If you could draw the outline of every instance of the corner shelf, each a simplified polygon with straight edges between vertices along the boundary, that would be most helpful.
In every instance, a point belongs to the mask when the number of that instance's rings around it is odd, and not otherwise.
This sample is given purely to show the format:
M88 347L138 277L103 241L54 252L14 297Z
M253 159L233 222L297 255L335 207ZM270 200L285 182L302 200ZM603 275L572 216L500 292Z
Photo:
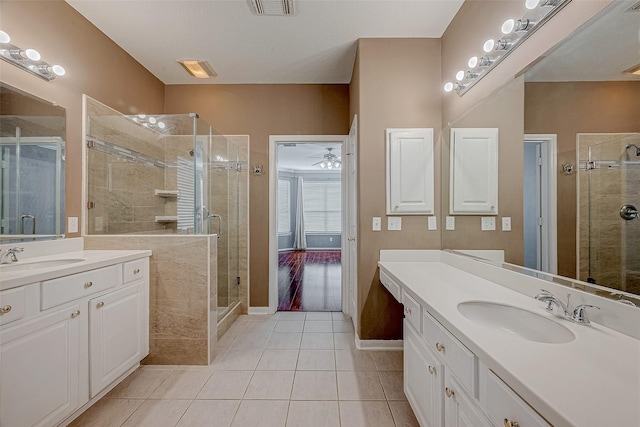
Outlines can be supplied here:
M159 197L166 198L178 198L179 194L180 193L176 190L171 190L155 189L154 195Z
M178 219L178 217L176 216L155 216L155 222L158 223L176 223Z

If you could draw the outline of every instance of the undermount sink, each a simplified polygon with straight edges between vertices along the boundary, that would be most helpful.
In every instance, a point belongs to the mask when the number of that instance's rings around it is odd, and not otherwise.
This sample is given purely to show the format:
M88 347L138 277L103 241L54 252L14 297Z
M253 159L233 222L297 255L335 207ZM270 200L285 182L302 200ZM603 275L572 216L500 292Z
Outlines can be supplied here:
M517 307L486 301L468 301L461 303L457 306L459 312L468 319L479 324L506 332L520 337L530 341L546 343L567 343L574 340L575 336L570 330L556 322L540 315Z
M13 272L16 271L26 271L57 267L81 262L86 260L81 258L74 258L70 259L56 259L37 261L19 261L15 263L9 264L0 265L0 272L1 270Z

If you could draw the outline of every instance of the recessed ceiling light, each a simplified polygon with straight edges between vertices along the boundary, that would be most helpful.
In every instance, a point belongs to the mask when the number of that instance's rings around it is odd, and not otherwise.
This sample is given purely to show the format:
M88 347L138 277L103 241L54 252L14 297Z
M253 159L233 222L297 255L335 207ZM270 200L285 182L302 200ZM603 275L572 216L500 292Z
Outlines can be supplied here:
M208 78L217 76L217 73L215 71L207 61L189 60L178 61L191 76L198 78Z

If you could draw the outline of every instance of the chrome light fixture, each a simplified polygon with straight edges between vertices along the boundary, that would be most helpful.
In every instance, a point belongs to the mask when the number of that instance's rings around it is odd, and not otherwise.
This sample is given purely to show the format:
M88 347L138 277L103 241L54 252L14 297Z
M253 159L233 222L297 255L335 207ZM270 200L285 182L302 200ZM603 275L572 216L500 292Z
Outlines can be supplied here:
M483 56L472 56L467 63L469 70L465 71L458 71L455 77L456 82L448 82L444 84L445 92L456 91L459 96L463 95L495 67L526 39L572 0L525 0L526 13L519 19L510 18L504 21L500 29L496 32L497 38L487 39L482 46Z
M34 75L48 81L54 80L57 76L64 76L65 70L61 65L50 65L41 59L41 55L37 50L29 48L24 50L11 43L11 37L5 32L0 29L0 59L5 61Z
M321 161L313 164L313 166L318 165L323 169L331 170L334 169L341 169L341 158L331 152L334 148L327 148L328 153L324 154L324 159Z
M147 128L155 130L163 133L166 130L168 130L166 124L157 117L153 116L149 116L145 114L140 114L136 115L125 116L133 121Z

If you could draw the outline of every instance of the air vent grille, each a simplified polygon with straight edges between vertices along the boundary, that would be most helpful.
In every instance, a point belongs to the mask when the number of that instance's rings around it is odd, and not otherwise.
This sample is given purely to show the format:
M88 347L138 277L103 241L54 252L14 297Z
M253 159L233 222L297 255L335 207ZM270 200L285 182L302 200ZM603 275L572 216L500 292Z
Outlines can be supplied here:
M625 10L625 12L640 12L640 1L638 1Z
M249 0L252 6L253 12L259 15L276 16L285 16L294 15L294 7L293 0Z

